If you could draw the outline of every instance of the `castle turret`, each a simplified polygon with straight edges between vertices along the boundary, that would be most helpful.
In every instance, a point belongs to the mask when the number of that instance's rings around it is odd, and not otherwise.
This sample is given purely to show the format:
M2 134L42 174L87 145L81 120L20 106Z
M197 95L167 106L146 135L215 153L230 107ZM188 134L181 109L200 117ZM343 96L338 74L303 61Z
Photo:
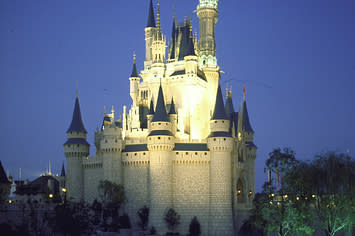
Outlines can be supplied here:
M153 36L152 47L152 61L154 65L155 63L154 67L164 67L165 58L166 46L166 40L162 33L160 23L160 13L159 2L157 5L157 25L156 32Z
M77 93L76 97L73 115L72 120L70 126L67 131L67 140L64 146L64 150L67 162L67 181L66 185L68 190L68 199L75 201L79 201L83 200L83 175L82 160L89 155L89 148L90 146L86 140L87 132L83 124L80 109L78 94Z
M208 147L211 153L210 170L210 201L209 228L209 235L232 235L233 230L232 203L232 163L231 152L233 148L233 139L229 132L229 120L226 114L224 106L222 94L220 86L218 86L214 112L210 123L211 133L207 141Z
M199 4L197 7L197 15L200 21L200 40L199 47L200 67L216 67L217 65L216 53L215 30L215 25L218 20L218 0L199 0Z
M174 60L176 56L176 29L175 16L174 14L173 19L172 34L170 43L169 48L169 58L170 60Z
M250 123L247 107L246 101L245 88L243 88L243 103L242 110L239 115L238 124L238 137L239 141L249 142L253 142L254 136L254 132Z
M174 137L171 131L171 122L170 122L166 111L162 86L159 87L158 97L156 105L155 113L151 122L151 130L147 138L148 149L150 152L150 160L149 164L150 176L150 208L149 225L155 227L158 232L162 233L167 231L166 225L163 221L166 210L172 206L172 151L174 147Z
M137 102L138 92L138 86L140 79L138 75L136 64L136 56L134 53L133 58L133 66L131 75L129 79L130 81L130 95L132 99L133 105L134 106L136 106Z
M177 129L177 112L176 114L174 99L172 98L170 106L170 109L168 115L169 115L169 119L172 125L172 134L175 136Z
M101 149L102 153L104 180L108 180L115 183L120 184L122 183L122 153L123 144L122 139L122 130L120 122L115 122L114 117L114 111L112 107L111 122L103 126L103 135L100 144Z
M144 64L145 69L151 65L153 57L152 56L152 46L153 38L156 32L156 25L154 15L153 5L152 0L150 0L148 15L147 25L145 29L145 33L146 51L146 58Z

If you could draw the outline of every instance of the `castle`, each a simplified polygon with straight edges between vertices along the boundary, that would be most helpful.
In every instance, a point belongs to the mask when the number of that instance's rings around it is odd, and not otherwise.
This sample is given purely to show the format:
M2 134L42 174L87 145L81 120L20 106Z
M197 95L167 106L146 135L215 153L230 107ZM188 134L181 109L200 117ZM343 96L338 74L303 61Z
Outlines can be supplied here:
M132 73L129 79L132 104L128 111L124 105L122 119L117 119L113 109L111 115L105 112L101 129L95 131L96 157L89 156L89 144L86 139L87 132L82 122L78 94L76 98L72 120L67 133L68 140L64 145L67 167L66 184L68 199L91 202L98 198L98 185L101 180L107 180L123 185L128 200L123 207L130 217L134 227L136 227L138 209L146 205L150 207L149 226L154 226L160 235L168 231L163 217L168 208L172 208L181 216L181 223L176 230L186 234L191 220L195 215L201 224L202 235L235 235L251 206L254 193L256 147L253 142L254 133L249 120L244 90L244 98L237 113L234 109L231 90L227 88L227 95L225 104L219 83L220 71L216 56L215 27L218 17L218 0L200 0L196 10L199 21L199 38L192 31L191 21L185 19L184 23L178 25L173 19L172 34L167 46L167 40L161 31L159 3L155 15L152 0L150 0L147 25L145 29L145 43L146 47L144 69L138 73L134 57Z

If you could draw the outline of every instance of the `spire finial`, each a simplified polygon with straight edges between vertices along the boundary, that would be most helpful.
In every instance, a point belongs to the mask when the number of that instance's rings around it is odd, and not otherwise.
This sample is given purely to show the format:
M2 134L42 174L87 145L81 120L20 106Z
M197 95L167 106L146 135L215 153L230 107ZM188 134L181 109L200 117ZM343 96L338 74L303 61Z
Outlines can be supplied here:
M184 19L184 26L186 26L187 22L187 16L185 14Z
M136 54L134 50L133 55L133 61L135 65L136 62Z
M115 110L114 112L114 107L113 104L111 110L112 118L114 121L114 116Z
M157 0L157 26L159 32L160 30L160 5L159 0Z
M76 98L78 98L78 80L76 80Z
M106 106L104 104L104 115L106 115Z
M245 87L243 87L243 101L246 101L246 97L245 93L246 91Z

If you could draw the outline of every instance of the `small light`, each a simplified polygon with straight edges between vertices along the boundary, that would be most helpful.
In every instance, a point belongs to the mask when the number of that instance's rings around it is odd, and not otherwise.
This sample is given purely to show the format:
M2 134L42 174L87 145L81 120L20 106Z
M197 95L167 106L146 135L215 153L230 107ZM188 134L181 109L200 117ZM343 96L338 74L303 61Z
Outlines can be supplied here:
M12 200L8 200L8 203L11 204L12 204Z
M53 198L53 194L49 194L49 198Z
M273 193L270 195L273 197L276 195Z
M296 200L300 200L300 199L297 195Z
M305 197L305 200L308 200L308 197Z
M65 193L66 193L67 189L66 191L66 188L62 188L62 192Z
M252 195L254 193L251 191L249 191L249 195Z
M288 197L288 195L284 195L284 198L287 199Z
M240 195L241 194L241 190L237 190L237 194Z
M272 200L271 202L270 200L270 204L273 204Z
M277 205L280 205L280 202L277 202Z
M313 194L312 197L313 198L315 198L317 196Z

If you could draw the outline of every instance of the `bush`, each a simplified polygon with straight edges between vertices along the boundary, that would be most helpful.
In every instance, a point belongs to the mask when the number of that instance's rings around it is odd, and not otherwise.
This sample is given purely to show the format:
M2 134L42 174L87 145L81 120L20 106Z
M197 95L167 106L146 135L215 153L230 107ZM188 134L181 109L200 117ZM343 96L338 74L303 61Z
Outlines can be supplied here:
M122 216L121 215L119 219L120 225L120 227L124 229L130 229L131 227L131 223L128 215L126 213L124 214Z
M152 226L149 233L151 234L149 235L155 235L157 232L154 226Z
M200 225L199 220L198 222L196 215L191 221L189 227L189 236L199 236L201 233Z
M143 229L141 230L145 230L148 224L149 214L149 208L146 206L145 206L141 208L137 213L139 217L140 221L139 220L138 225Z

